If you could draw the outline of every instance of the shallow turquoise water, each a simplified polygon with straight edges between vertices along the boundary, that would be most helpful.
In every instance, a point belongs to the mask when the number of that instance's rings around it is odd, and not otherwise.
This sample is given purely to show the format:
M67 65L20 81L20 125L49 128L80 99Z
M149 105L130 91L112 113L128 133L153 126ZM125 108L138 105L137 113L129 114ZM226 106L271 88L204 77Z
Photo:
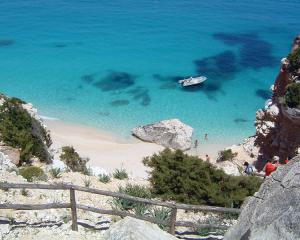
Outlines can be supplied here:
M255 118L255 111L263 106L270 93L267 91L277 75L280 58L286 55L298 30L300 1L291 0L279 1L263 0L224 1L220 0L175 0L150 1L142 0L38 0L12 0L0 2L0 89L4 93L22 98L38 107L42 115L58 118L62 120L91 125L128 136L131 128L138 125L169 118L178 118L195 128L198 137L208 133L211 142L234 143L254 133L253 122ZM204 75L210 78L203 86L185 90L176 84L178 77Z

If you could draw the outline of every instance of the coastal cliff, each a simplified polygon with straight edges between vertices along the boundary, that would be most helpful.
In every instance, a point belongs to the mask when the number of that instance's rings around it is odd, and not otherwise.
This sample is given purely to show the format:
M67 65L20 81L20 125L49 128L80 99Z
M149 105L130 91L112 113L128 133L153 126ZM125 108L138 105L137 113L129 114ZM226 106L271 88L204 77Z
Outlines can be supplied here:
M256 128L256 138L254 144L259 148L257 165L258 169L262 168L267 160L271 158L275 155L279 156L281 160L285 160L287 158L291 158L295 156L299 153L300 141L300 120L299 109L296 107L291 109L285 102L285 97L287 93L287 88L291 83L299 84L300 66L296 66L296 69L290 67L291 63L289 63L289 57L299 52L300 46L300 35L294 41L291 53L288 58L282 60L282 66L279 74L274 84L273 95L269 105L263 110L261 109L257 111L255 124Z

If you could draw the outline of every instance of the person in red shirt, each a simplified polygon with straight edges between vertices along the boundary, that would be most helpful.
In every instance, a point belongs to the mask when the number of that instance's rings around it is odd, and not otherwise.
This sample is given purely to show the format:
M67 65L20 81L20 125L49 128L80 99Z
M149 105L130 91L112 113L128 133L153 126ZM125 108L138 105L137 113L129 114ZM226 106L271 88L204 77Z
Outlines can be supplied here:
M273 164L271 159L269 160L268 161L264 168L265 173L265 177L270 176L270 174L276 170L277 166L274 164ZM278 157L274 156L276 157L273 157L273 160L276 161Z

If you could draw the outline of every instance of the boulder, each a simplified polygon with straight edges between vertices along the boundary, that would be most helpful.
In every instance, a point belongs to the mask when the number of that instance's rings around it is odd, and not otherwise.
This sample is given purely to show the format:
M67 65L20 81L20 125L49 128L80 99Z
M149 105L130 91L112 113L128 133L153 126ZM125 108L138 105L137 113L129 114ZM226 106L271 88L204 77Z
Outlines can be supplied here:
M129 217L127 217L120 221L119 221L111 226L109 230L104 234L104 239L107 240L174 240L179 239L160 229L157 225L147 222Z
M152 124L137 127L132 130L132 134L142 140L159 144L165 147L168 147L174 149L187 150L191 148L192 142L193 128L183 123L177 119L172 119L170 120L165 120Z
M13 164L18 165L20 161L20 151L18 149L8 146L4 145L0 145L0 152L1 152L6 155L7 155L10 160Z
M233 226L224 236L224 240L240 240L244 239L251 240L277 240L300 239L300 225L298 224L300 221L300 206L299 202L300 196L300 174L300 156L297 156L286 165L280 166L272 175L267 178L259 190L254 196L249 198L243 206L237 225Z

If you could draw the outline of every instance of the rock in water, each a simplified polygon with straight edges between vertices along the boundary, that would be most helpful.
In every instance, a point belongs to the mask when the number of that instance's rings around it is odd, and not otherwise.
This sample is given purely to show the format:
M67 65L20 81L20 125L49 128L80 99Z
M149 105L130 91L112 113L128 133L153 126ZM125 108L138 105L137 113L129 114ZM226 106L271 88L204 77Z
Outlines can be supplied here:
M179 239L175 237L160 229L157 225L147 222L129 217L127 217L120 221L119 221L110 227L110 228L104 235L104 239L107 240L177 240Z
M277 240L300 239L300 206L299 202L300 196L300 174L300 157L298 156L292 160L286 165L281 166L269 177L265 181L258 192L252 197L250 197L243 207L242 212L239 218L238 224L232 227L225 235L224 240L240 240L244 239L251 240Z
M152 124L137 127L132 130L132 134L137 137L144 141L156 143L170 148L183 150L187 150L191 148L192 142L193 128L183 123L177 119L172 119L170 120L165 120Z

